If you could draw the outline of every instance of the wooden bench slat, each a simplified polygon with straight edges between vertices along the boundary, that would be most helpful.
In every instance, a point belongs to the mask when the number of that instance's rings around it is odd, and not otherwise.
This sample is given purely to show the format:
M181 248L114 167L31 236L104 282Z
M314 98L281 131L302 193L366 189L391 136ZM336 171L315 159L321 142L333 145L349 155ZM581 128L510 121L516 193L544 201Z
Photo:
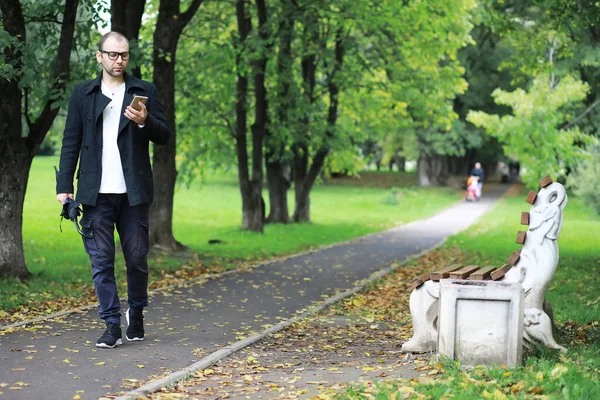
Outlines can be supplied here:
M509 264L505 264L500 268L491 273L491 277L493 280L497 280L503 277L512 267L513 266Z
M552 178L551 180L550 176L545 176L545 177L539 180L539 183L542 188L544 188L549 185L553 183Z
M520 258L521 248L520 250L514 251L508 259L507 262L512 266L516 265Z
M526 232L524 231L519 231L517 235L516 243L520 244L524 244L526 239Z
M434 281L438 281L442 279L448 278L450 273L459 269L463 266L459 264L454 264L449 266L433 272L430 275L430 279Z
M531 191L530 191L527 196L525 201L530 204L533 205L537 197L537 192Z
M462 268L456 271L450 273L449 278L452 279L463 279L467 278L470 274L478 270L480 267L476 265L470 265Z
M494 266L486 266L474 272L470 275L469 280L485 280L490 278L491 277L491 273L498 267Z
M411 290L413 290L417 288L423 284L428 280L430 280L430 273L425 273L415 278L409 283Z
M524 225L529 225L530 223L530 213L528 212L522 212L521 215L521 224Z

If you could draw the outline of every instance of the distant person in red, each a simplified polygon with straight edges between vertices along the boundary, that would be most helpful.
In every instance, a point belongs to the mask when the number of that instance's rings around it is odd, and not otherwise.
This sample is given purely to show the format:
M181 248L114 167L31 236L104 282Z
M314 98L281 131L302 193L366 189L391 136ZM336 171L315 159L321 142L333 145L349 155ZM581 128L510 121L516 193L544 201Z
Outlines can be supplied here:
M477 199L480 199L481 197L483 181L484 181L484 171L481 166L480 162L475 162L475 166L472 170L470 175L478 178L477 189Z
M60 158L60 169L57 173L57 200L63 205L67 198L74 199L74 176L78 183L76 200L83 205L82 229L84 246L91 262L93 280L99 304L99 315L106 325L106 330L96 343L98 348L113 348L122 343L121 311L114 270L115 252L115 227L118 232L127 270L128 301L126 338L131 341L144 339L143 309L148 305L148 269L147 256L149 248L149 205L153 199L154 186L149 154L149 143L166 144L171 133L161 105L155 85L126 74L126 68L130 58L129 43L126 37L117 32L109 32L101 38L95 56L103 71L93 80L80 83L74 88L68 110ZM134 95L147 96L147 104L134 108L130 106Z
M469 201L475 201L479 198L477 198L478 186L478 178L475 176L470 176L467 182L467 189L466 200Z

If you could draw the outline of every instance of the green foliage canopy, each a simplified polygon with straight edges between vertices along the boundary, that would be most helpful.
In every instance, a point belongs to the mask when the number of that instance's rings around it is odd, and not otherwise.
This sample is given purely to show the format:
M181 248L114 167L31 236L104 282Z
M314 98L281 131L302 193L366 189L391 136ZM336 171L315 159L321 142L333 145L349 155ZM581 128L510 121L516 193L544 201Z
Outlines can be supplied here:
M532 189L537 188L537 180L546 175L555 176L564 175L565 168L574 166L585 153L583 146L591 141L591 136L581 131L578 127L568 125L572 112L571 105L584 99L589 89L588 85L570 76L566 76L554 85L550 85L551 77L545 73L535 78L528 92L520 88L511 92L498 89L493 92L495 102L511 107L513 111L512 115L500 116L479 111L471 111L466 119L475 125L485 128L488 134L498 138L504 147L505 154L520 160L525 169L522 175L524 182Z

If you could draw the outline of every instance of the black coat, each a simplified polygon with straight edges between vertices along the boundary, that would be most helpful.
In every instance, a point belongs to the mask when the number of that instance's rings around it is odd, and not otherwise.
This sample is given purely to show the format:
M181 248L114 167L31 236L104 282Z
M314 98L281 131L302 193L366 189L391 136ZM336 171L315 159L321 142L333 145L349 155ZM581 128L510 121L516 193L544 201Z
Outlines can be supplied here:
M484 170L481 168L473 168L471 172L471 176L477 176L479 179L479 183L483 183L484 179Z
M73 177L79 159L79 166L76 177L78 181L76 200L83 204L95 206L102 178L103 109L112 101L101 92L101 76L93 80L80 83L75 87L69 105L62 146L56 189L57 193L74 193ZM156 86L151 83L126 75L124 99L121 114L117 143L119 150L130 206L153 202L153 179L149 153L149 142L164 144L168 141L171 132L163 112ZM134 95L147 96L147 117L143 129L124 116L125 109L131 102Z

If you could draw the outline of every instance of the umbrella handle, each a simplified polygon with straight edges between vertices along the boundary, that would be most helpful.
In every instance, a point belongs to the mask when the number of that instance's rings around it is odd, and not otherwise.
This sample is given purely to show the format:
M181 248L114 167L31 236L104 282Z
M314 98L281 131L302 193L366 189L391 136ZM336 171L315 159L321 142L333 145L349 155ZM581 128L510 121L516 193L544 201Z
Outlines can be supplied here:
M93 239L93 236L91 235L86 235L82 230L76 218L75 220L73 220L75 227L79 234L84 237L89 239Z

